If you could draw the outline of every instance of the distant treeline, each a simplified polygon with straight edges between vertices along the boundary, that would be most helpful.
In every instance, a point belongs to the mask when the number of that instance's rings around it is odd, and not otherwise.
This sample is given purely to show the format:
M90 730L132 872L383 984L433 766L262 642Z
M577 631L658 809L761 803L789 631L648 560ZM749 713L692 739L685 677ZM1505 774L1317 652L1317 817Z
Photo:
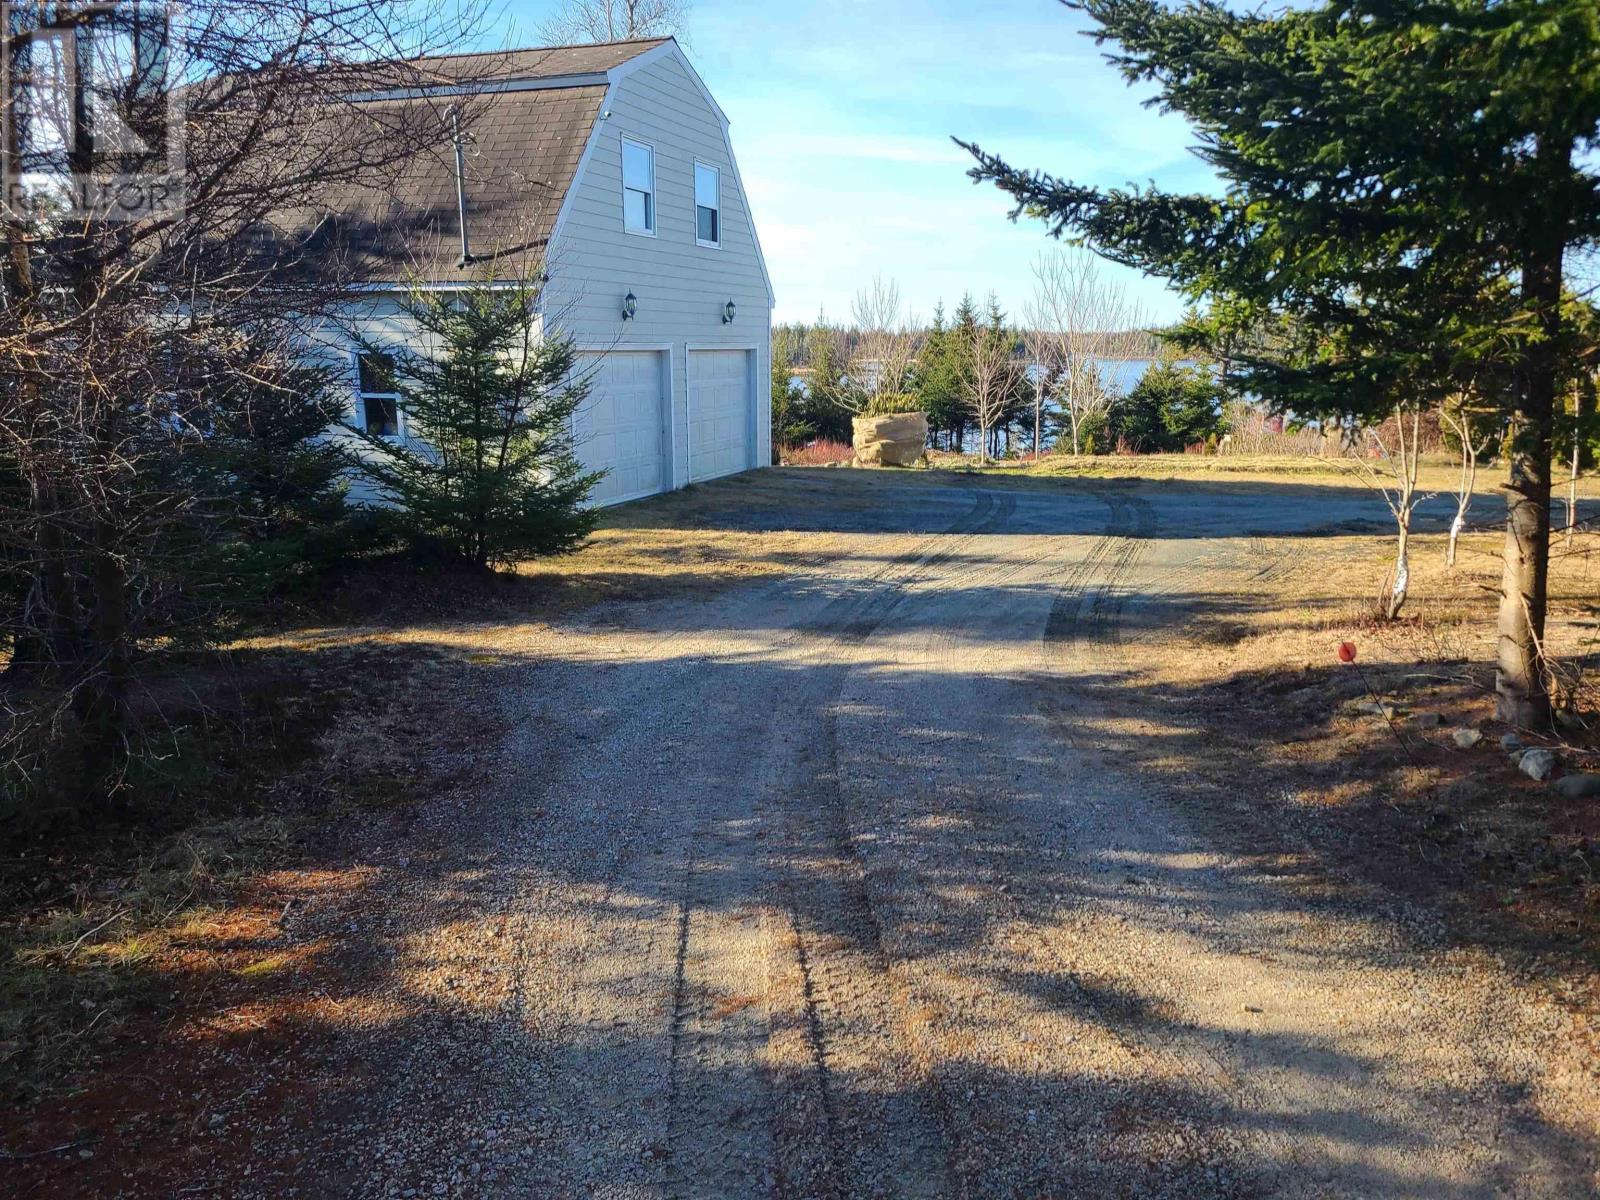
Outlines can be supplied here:
M829 342L840 361L850 361L858 357L871 333L821 318L812 322L777 322L772 328L774 344L788 347L786 364L796 374L804 375L812 366L813 349L822 342ZM1129 348L1127 352L1107 359L1113 361L1124 359L1152 359L1159 356L1161 347L1160 330L1138 329L1116 333L1117 340ZM904 330L914 357L920 357L936 334L935 326L928 324ZM1014 353L1019 360L1027 360L1031 330L1015 327L1017 342Z

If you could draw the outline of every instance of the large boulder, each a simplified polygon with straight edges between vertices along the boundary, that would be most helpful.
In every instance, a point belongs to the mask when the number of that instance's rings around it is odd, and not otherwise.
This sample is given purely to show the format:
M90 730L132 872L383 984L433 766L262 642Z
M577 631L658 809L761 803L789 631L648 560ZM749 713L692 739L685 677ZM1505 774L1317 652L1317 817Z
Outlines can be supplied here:
M873 417L857 417L853 419L853 445L856 462L863 465L898 466L913 466L924 456L928 434L927 414L920 412L905 412Z

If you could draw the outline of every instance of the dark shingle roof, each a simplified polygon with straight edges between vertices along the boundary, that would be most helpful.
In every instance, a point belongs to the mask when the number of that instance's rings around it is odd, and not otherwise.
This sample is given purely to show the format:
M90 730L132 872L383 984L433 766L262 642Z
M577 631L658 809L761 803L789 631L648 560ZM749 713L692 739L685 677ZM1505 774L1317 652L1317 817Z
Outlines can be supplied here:
M372 282L447 281L491 272L496 278L512 278L541 257L607 91L603 83L575 83L569 86L477 91L465 98L432 96L368 99L340 111L338 120L352 124L345 134L359 143L363 120L377 128L421 130L415 154L385 177L328 186L313 204L275 220L279 233L305 246L312 254L345 256L357 278ZM470 87L497 81L558 78L606 71L669 39L416 59L406 65L417 74L402 85L467 82ZM464 269L457 264L460 252L454 152L448 124L451 104L459 105L465 121L467 222L474 265Z
M498 51L473 54L431 56L409 60L405 66L421 79L444 83L466 78L476 80L547 79L565 76L605 72L669 40L665 37L608 43Z

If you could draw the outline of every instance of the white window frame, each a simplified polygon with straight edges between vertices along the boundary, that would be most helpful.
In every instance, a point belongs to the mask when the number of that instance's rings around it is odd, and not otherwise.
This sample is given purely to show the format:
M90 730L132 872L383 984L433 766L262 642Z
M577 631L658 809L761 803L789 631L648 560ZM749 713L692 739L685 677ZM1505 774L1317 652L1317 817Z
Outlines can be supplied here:
M622 223L624 232L635 236L656 237L659 224L659 210L656 171L656 154L654 145L623 134L620 139L619 173L621 178L622 196ZM628 226L626 194L631 190L627 185L626 154L629 145L648 152L650 159L650 188L646 208L650 223L649 229L636 229Z
M697 160L693 163L695 168L694 191L694 216L697 247L721 249L723 242L722 201L722 169L717 166ZM716 204L714 209L717 235L716 241L700 239L698 211L700 207L698 179L701 168L713 172L716 178Z
M352 346L350 353L356 400L358 426L364 433L368 433L367 402L369 398L390 400L394 404L395 416L395 432L391 434L368 434L392 442L402 442L406 440L406 421L400 394L396 392L365 392L362 387L361 366L362 350Z

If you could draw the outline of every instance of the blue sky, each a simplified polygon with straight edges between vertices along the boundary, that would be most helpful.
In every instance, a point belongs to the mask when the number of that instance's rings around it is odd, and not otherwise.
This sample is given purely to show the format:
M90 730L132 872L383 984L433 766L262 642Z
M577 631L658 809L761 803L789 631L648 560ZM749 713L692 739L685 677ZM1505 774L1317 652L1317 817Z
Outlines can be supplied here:
M1030 263L1048 243L1038 223L1008 223L1006 198L992 187L977 188L963 175L968 158L948 140L954 133L1002 153L1014 163L1101 185L1154 181L1169 189L1214 190L1211 174L1187 149L1192 140L1183 120L1146 109L1081 31L1085 19L1050 0L990 0L986 3L816 0L771 4L739 0L696 0L690 17L689 56L729 116L734 146L777 292L776 319L848 318L851 295L876 273L896 279L915 313L927 318L940 297L951 307L964 291L995 291L1008 311L1018 314L1031 292ZM543 0L507 0L493 31L515 45L537 43L537 27L551 6ZM1174 318L1182 304L1161 282L1123 273L1156 321Z

